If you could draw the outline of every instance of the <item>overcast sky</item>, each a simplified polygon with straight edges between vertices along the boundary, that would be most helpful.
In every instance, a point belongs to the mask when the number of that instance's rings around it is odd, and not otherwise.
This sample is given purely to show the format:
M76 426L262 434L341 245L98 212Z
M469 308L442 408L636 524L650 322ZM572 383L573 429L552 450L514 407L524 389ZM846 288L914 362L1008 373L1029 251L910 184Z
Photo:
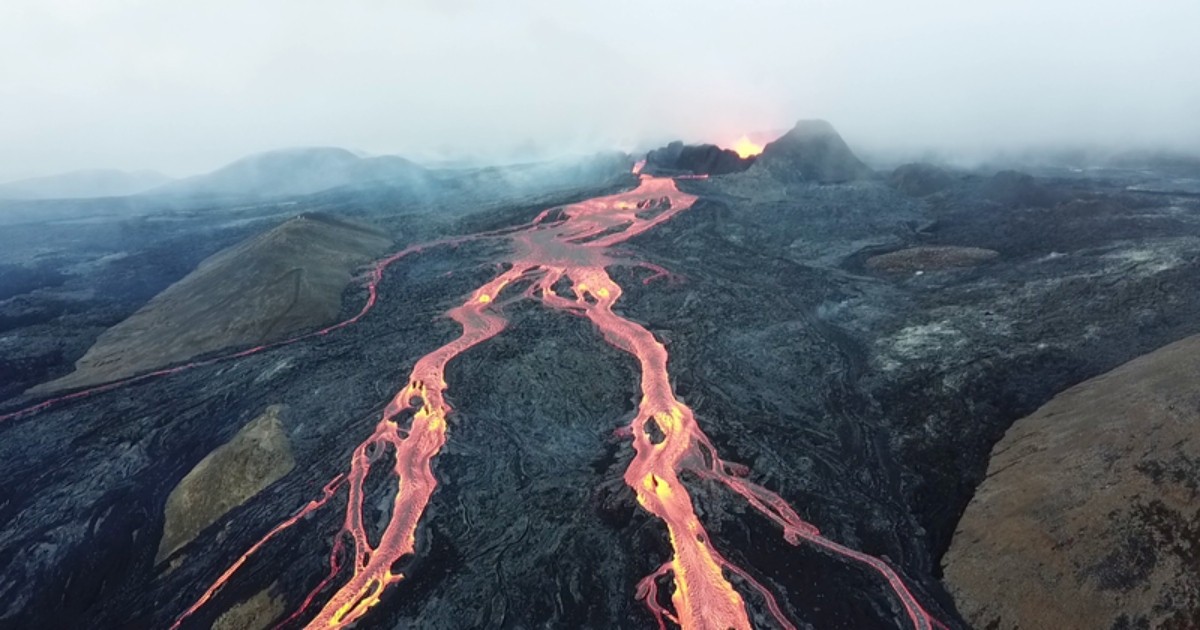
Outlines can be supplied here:
M1200 0L788 0L748 2L729 0L554 1L386 0L0 0L0 181L83 168L157 169L175 177L207 170L249 153L288 146L335 145L371 153L393 153L421 158L474 154L500 156L626 147L671 137L729 143L744 132L786 129L798 118L830 119L855 149L982 150L1071 145L1113 145L1200 150Z

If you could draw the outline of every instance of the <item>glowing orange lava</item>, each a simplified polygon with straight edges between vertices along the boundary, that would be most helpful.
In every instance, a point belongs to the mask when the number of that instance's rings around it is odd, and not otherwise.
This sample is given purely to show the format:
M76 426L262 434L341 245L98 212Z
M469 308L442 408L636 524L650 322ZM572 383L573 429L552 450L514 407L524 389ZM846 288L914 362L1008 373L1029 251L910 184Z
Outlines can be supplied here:
M118 381L51 400L0 417L5 420L39 411L53 405L187 369L236 358L337 330L360 320L374 307L383 271L393 262L434 245L484 238L505 238L513 247L508 269L470 294L446 314L463 328L459 337L416 361L407 381L385 408L371 435L353 451L347 472L332 479L315 499L275 526L234 561L172 624L175 629L213 598L251 557L280 533L327 504L344 487L348 490L344 518L329 558L330 571L283 624L311 615L308 628L344 628L360 620L380 599L386 589L406 577L393 569L415 550L417 525L438 483L431 466L447 439L446 365L455 357L502 332L507 324L501 309L515 299L537 300L549 308L585 316L613 346L635 357L641 370L638 412L622 434L632 439L634 456L623 477L641 507L663 521L672 550L671 557L638 584L637 594L664 629L668 620L687 630L751 627L743 596L726 577L726 571L760 596L777 624L793 629L771 592L715 549L679 476L685 471L727 487L780 527L788 544L807 542L873 569L890 585L915 629L946 628L923 609L897 573L885 562L833 542L804 520L778 495L745 479L750 471L743 465L723 461L698 425L691 409L677 399L670 385L667 350L648 329L612 311L623 290L606 272L613 264L629 264L609 257L609 248L650 229L692 206L698 198L680 191L672 179L641 175L637 189L544 211L528 225L410 247L377 263L367 280L368 301L357 315L330 327L276 343ZM391 515L376 543L369 541L363 514L364 488L370 469L390 459L394 494ZM663 606L658 599L659 579L672 581L671 606ZM505 289L520 280L528 283L521 293L502 300ZM762 148L743 137L736 150L756 154ZM659 266L637 262L655 273L646 282L669 274ZM319 600L324 602L314 614L306 611Z
M764 150L764 145L754 142L748 136L744 135L737 139L730 148L738 154L743 159L760 154Z

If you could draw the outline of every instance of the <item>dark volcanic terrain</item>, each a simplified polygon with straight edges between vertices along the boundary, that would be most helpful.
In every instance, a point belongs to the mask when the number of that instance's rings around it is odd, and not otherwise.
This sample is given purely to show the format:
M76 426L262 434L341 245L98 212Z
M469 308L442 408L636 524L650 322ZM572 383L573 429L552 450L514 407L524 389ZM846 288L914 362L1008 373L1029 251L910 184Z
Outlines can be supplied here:
M893 566L925 609L951 628L968 627L943 583L942 558L1005 430L1069 387L1200 330L1200 197L1190 191L1200 173L1117 167L1094 171L958 172L924 164L875 174L823 122L803 122L751 162L707 149L661 153L660 172L722 172L705 179L679 179L678 188L699 198L692 207L622 245L608 273L625 290L615 310L650 330L669 352L671 384L725 459L745 465L748 478L779 494L827 538ZM240 358L212 363L0 421L0 627L166 628L255 541L312 500L339 474L419 358L458 336L461 327L444 315L497 273L512 243L500 237L426 248L387 267L373 308L352 326ZM448 364L448 442L432 465L438 484L417 532L417 553L395 565L408 578L387 588L359 626L393 628L654 627L654 618L635 596L638 582L670 557L663 524L642 510L621 477L633 455L624 428L638 407L638 366L628 355L608 345L587 320L547 309L515 292L497 298L509 328ZM326 190L247 200L155 198L14 205L0 238L0 415L44 400L22 391L65 375L93 344L219 250L315 211L373 226L400 248L438 238L518 226L548 208L634 187L632 159L611 155L581 164L423 174L420 184L364 180ZM800 629L908 628L911 621L885 580L865 565L803 541L796 545L725 486L687 473L683 479L714 547L774 594L784 616ZM184 627L263 628L286 619L329 572L329 552L344 515L344 491L262 547ZM367 528L377 536L392 507L383 475L367 478ZM772 627L765 601L735 576L755 624ZM353 283L341 291L339 321L360 312L366 292ZM1171 463L1161 473L1194 491L1197 469ZM240 350L258 341L232 336L205 357ZM665 276L634 262L662 266Z

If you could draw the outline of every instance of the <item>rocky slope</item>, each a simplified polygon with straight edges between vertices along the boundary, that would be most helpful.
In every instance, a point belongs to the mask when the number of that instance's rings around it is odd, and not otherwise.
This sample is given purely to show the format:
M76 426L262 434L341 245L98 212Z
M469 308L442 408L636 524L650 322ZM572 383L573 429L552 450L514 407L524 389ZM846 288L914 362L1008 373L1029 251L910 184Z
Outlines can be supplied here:
M787 179L826 184L870 178L873 174L870 168L857 158L832 125L822 120L801 120L787 133L773 142L768 143L752 168L770 170L774 176Z
M1200 441L1197 430L1200 425L1200 336L1193 336L1169 345L1065 391L1031 415L1016 422L994 449L987 476L968 506L944 561L946 581L962 612L976 627L998 630L1057 628L1129 629L1146 627L1181 630L1200 627Z
M341 298L354 270L385 250L392 241L371 229L344 220L316 214L298 216L269 231L209 257L197 269L163 291L133 315L104 332L77 363L75 371L59 379L31 388L30 393L40 394L116 380L225 348L258 345L334 321L341 310Z

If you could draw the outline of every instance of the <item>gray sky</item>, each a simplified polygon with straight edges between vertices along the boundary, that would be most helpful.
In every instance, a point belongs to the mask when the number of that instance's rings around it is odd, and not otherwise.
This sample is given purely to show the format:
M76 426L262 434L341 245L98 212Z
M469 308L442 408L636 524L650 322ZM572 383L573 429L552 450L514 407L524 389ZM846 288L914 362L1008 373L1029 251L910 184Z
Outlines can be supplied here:
M1088 144L1200 150L1200 0L946 0L606 1L602 2L426 0L2 0L0 15L0 181L82 168L156 169L177 176L208 170L249 153L288 146L325 145L423 158L477 154L491 157L615 148L674 137L728 143L745 132L785 129L801 117L830 119L855 148L969 151Z

